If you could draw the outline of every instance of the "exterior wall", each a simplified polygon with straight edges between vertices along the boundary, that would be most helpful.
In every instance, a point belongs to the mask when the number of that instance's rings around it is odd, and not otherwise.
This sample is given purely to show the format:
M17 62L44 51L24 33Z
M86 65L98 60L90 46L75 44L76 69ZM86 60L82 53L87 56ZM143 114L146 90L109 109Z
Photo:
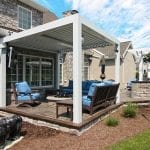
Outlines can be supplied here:
M93 57L94 56L93 58L92 56L92 60L89 66L89 80L101 80L100 77L101 71L100 64L101 56L98 54L94 53ZM98 58L95 58L96 57Z
M115 60L113 59L109 59L111 60L107 60L105 61L106 65L105 71L106 77L106 79L111 79L115 80Z
M19 5L32 11L32 27L33 27L43 24L43 13L25 4L20 2L21 1L15 0L1 0L0 3L0 27L12 30L13 31L20 31L19 27L18 29L17 13L18 5Z
M63 69L63 80L65 85L66 83L65 82L73 78L73 60L72 62L73 58L73 53L72 52L68 52L65 56L64 58Z
M150 98L150 82L144 82L140 81L142 82L137 82L133 83L132 92L131 97L137 100L149 100Z
M135 78L136 70L136 65L134 61L133 57L131 53L127 53L127 55L126 55L124 60L122 64L121 65L121 76L120 80L121 78L121 82L125 88L127 82L130 80Z
M58 19L56 15L53 13L49 11L45 12L43 14L43 24L53 21Z
M136 65L134 61L133 57L131 53L127 53L123 62L121 59L120 70L120 86L121 88L125 88L126 87L126 83L130 80L134 78L135 78L136 69ZM92 60L89 66L89 80L101 80L100 78L101 70L101 66L100 62L101 60L101 56L98 54L94 53ZM68 81L70 79L72 79L72 53L67 53L67 54L64 60L64 71L63 69L64 75L64 82L65 80ZM105 71L106 79L107 80L111 79L115 80L115 59L106 59L105 63L106 63ZM96 57L98 58L95 58Z

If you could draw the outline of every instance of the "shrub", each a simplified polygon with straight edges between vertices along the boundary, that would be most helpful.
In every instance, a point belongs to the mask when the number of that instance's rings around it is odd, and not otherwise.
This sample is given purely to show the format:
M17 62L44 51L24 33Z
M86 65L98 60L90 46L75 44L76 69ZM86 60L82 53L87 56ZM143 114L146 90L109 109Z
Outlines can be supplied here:
M132 103L128 103L127 105L123 110L123 116L125 117L134 118L137 114L138 109L137 105Z
M109 117L106 121L106 125L109 126L113 126L113 127L118 125L119 123L120 122L116 119L112 117Z

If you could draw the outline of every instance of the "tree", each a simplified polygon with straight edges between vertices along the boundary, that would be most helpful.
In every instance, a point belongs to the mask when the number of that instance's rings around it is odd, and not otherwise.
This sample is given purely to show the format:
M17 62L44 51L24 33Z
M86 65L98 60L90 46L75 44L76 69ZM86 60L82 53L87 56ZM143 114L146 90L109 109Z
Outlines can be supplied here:
M146 63L150 62L150 53L149 53L145 55L144 54L143 61Z

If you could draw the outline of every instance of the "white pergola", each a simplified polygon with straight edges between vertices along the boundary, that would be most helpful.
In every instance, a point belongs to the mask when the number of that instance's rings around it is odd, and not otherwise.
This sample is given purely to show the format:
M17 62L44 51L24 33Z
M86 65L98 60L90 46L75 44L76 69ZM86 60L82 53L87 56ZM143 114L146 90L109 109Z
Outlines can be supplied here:
M79 14L74 14L76 15L69 16L40 26L18 33L13 34L4 38L0 45L0 92L0 107L6 107L6 45L13 47L17 47L29 49L36 50L51 52L56 53L58 61L57 62L57 84L59 87L59 62L60 52L65 50L66 51L73 51L73 83L74 81L73 88L73 123L82 123L82 50L91 48L102 47L108 46L113 44L117 45L117 50L115 64L115 74L116 82L119 82L120 66L120 43L118 40L92 25L81 17ZM117 103L121 102L118 93Z

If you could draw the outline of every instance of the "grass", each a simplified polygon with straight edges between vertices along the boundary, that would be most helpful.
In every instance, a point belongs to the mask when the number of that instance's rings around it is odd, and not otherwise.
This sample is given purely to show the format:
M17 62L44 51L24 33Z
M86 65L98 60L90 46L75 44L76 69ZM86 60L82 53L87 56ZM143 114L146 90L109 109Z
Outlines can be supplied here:
M106 148L106 150L150 150L150 130L146 130L148 131L144 131L144 132L137 135L126 140L124 140L118 143Z
M118 125L119 123L120 122L116 119L112 117L109 117L106 121L106 125L109 126L113 126L113 127Z
M138 110L138 109L137 105L132 103L128 103L127 105L123 110L123 116L126 117L132 118L136 117Z

